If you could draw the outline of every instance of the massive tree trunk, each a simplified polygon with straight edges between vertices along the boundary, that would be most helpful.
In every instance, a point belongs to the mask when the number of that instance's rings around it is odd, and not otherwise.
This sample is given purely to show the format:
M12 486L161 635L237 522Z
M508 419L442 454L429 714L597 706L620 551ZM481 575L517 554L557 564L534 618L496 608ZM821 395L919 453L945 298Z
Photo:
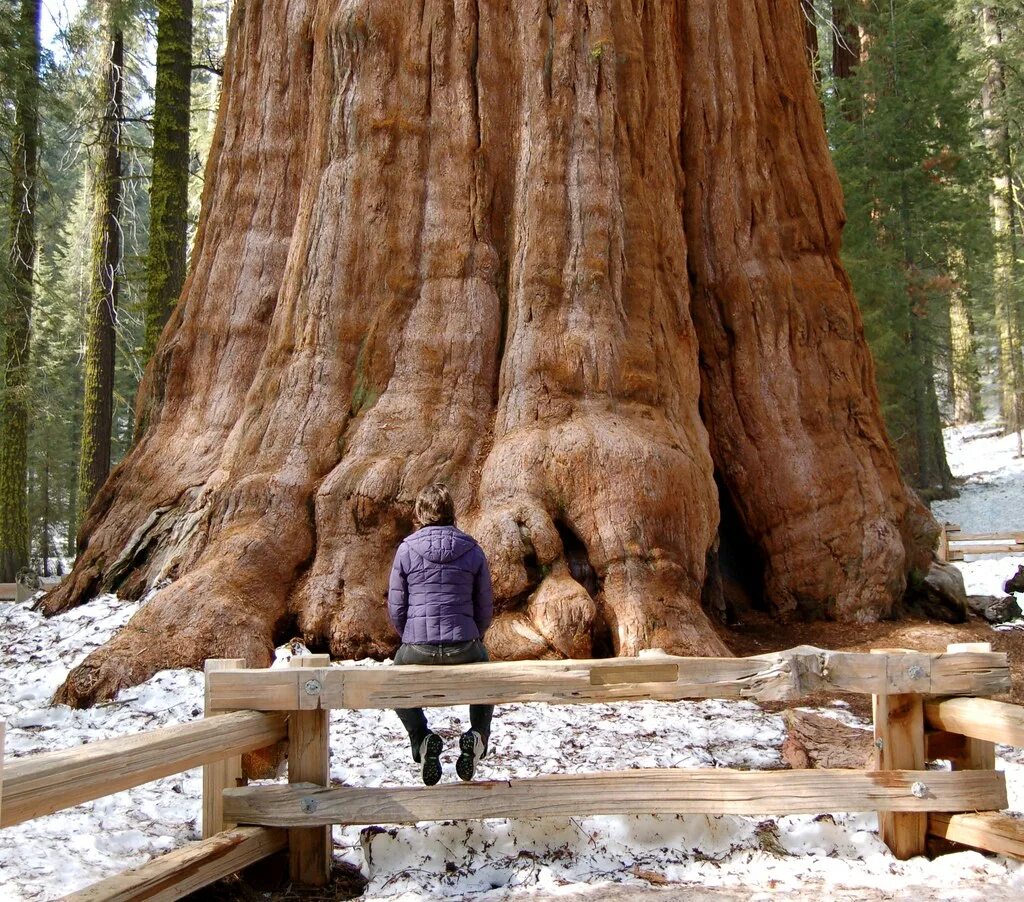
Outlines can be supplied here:
M29 563L30 537L26 482L28 447L30 330L36 250L35 222L38 145L38 120L40 65L40 0L22 0L17 29L17 63L14 75L15 91L15 131L11 145L10 245L8 249L9 282L2 294L3 370L0 386L0 581L13 583L19 570Z
M411 528L412 501L423 484L440 478L452 486L462 525L479 538L492 563L498 612L487 643L499 658L634 653L653 645L696 655L726 651L699 600L706 581L715 578L719 508L715 468L765 570L768 598L783 612L799 610L864 621L891 613L913 568L927 563L931 520L902 484L883 427L859 316L837 256L842 205L805 53L799 0L665 0L657 3L435 0L411 3L296 1L235 7L221 110L191 274L142 387L140 440L103 489L81 530L76 569L42 606L55 613L109 588L129 597L170 578L117 638L72 673L58 697L85 704L166 666L195 666L206 656L239 656L266 665L274 643L297 633L336 655L387 655L398 643L384 616L386 580L395 543Z

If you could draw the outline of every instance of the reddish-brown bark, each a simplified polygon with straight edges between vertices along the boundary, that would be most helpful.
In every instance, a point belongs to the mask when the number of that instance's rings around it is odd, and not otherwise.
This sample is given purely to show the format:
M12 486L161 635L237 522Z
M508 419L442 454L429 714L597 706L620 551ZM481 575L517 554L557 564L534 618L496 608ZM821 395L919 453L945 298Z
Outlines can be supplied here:
M118 637L71 674L60 698L81 705L168 666L195 666L206 656L241 656L260 666L292 629L336 655L387 654L398 641L385 620L384 591L394 545L410 529L413 497L426 482L444 479L454 490L462 524L480 539L491 560L499 612L487 643L501 658L628 653L655 646L702 655L726 651L699 602L717 542L716 466L766 566L768 596L784 612L796 607L854 619L889 612L926 544L907 523L920 513L899 480L881 421L859 318L836 254L842 207L803 50L799 0L618 2L426 0L422 3L293 1L236 6L225 95L192 277L141 392L146 432L108 484L83 530L75 574L43 604L57 612L104 588L130 595L170 578Z
M861 318L838 254L843 215L841 191L829 155L812 83L800 44L792 39L803 25L800 10L793 0L761 0L757 15L735 16L735 4L704 4L705 15L688 17L683 142L687 189L684 207L691 276L691 304L700 342L704 400L714 458L747 533L765 557L765 592L779 610L851 620L873 620L888 615L905 588L908 569L927 570L936 531L929 514L903 484L881 420L872 363L864 338Z

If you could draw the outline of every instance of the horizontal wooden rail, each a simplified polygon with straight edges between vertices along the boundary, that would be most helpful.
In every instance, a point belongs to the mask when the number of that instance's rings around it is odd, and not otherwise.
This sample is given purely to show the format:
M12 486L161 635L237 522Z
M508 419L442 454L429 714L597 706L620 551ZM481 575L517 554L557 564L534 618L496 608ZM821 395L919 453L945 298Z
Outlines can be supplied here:
M948 561L964 560L967 555L981 556L1002 555L1012 555L1024 553L1024 544L1014 542L981 544L963 544L950 542L948 550Z
M797 771L738 771L723 769L654 769L572 775L549 775L521 781L450 784L435 787L325 788L312 784L258 786L224 790L224 814L235 822L273 826L358 825L480 818L641 814L796 814L838 811L961 811L976 807L996 809L1006 806L1005 778L1001 772L807 770Z
M241 711L219 717L102 741L70 749L8 761L5 769L0 808L0 827L6 827L129 788L212 761L271 745L287 736L285 715Z
M951 814L934 813L928 816L928 833L946 840L1024 860L1024 819L1013 818L993 811L986 812Z
M1023 543L1016 539L997 539L963 538L949 541L949 546L971 554L977 549L979 554L994 554L1003 549L1020 547Z
M759 700L788 700L821 691L843 691L882 695L887 694L990 695L1008 691L1011 681L1005 653L870 654L833 652L805 646L774 654L745 658L692 658L668 656L590 660L509 662L447 667L405 666L351 666L285 669L227 669L207 674L210 710L249 708L261 710L399 708L475 703L545 702L558 704L643 700L673 701L688 698L747 698Z
M1024 532L984 533L963 533L959 526L948 524L942 528L938 551L940 559L944 561L952 561L963 560L965 555L1024 554Z
M282 830L258 827L239 827L170 852L139 867L114 876L65 897L64 902L128 902L132 900L176 900L286 848L288 834Z
M1012 531L1000 533L963 533L958 530L948 533L950 543L975 542L984 542L989 541L1001 543L1010 543L1017 542L1024 543L1024 532L1016 532Z
M1024 747L1024 707L983 698L954 698L930 700L925 703L925 716L927 725L933 729L964 735L971 738L1020 747Z

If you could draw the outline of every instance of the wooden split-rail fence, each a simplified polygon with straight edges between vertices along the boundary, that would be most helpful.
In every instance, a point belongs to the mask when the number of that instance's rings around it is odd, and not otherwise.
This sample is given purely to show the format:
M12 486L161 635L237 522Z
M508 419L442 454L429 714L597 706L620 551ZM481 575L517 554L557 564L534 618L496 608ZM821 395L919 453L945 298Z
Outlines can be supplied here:
M6 827L203 764L202 840L67 897L79 900L175 899L287 848L293 881L321 886L330 879L331 825L405 824L435 820L517 817L684 813L766 815L877 810L882 838L900 859L924 853L927 836L1024 858L1024 823L999 813L1007 804L1004 773L995 770L995 743L1024 746L1024 708L986 698L1010 689L1006 654L992 653L988 645L966 645L935 654L892 649L868 653L831 652L811 647L747 658L689 658L655 654L629 659L515 662L456 667L396 666L331 666L326 655L295 658L288 669L246 669L242 660L208 660L204 720L63 750L0 762L0 826ZM780 771L660 768L415 787L334 786L329 780L329 714L332 709L375 709L479 703L572 703L721 698L788 700L831 690L871 694L874 701L875 762L871 768ZM288 783L246 786L241 755L288 742ZM925 769L935 758L952 761L952 771Z
M946 562L961 561L965 560L965 556L979 556L1024 554L1024 532L980 533L964 533L958 525L944 524L940 536L938 551L939 559Z

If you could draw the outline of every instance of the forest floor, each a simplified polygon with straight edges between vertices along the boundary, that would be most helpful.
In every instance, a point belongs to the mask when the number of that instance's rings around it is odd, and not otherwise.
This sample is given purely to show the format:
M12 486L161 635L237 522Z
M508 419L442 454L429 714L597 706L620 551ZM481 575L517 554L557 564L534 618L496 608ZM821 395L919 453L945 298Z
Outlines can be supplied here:
M798 898L811 893L838 898L1010 899L1024 894L1024 864L971 852L898 862L878 839L875 814L833 814L774 818L683 816L555 818L433 824L389 829L334 828L336 863L350 875L328 893L305 898L346 898L363 888L363 899L648 899L659 902L682 899ZM635 767L785 768L780 749L786 732L777 706L711 700L679 703L633 703L580 706L505 705L498 709L491 756L478 775L484 780ZM88 712L48 704L69 669L121 627L140 605L105 597L47 622L24 605L0 604L0 717L8 722L7 754L18 757L195 719L202 713L202 675L189 671L168 671ZM195 770L0 831L0 899L47 901L198 838L201 772ZM978 620L957 627L915 620L841 628L834 624L778 624L752 615L728 638L736 654L752 654L804 643L833 648L909 647L941 651L950 641L991 641L996 649L1011 651L1017 702L1024 685L1024 620L996 629ZM937 515L969 530L1021 528L1024 505L1024 461L1015 459L1013 440L1000 438L987 423L946 434L954 474L966 480L960 498L934 505ZM332 779L349 783L414 785L418 781L398 721L390 711L332 713ZM1023 559L991 557L961 564L970 593L1001 594L1001 584ZM869 699L852 697L809 699L813 709L851 725L870 730ZM1011 811L1024 812L1024 751L999 746L997 767L1007 772ZM432 725L446 739L445 780L453 780L454 740L463 728L464 710L443 708L431 712ZM196 895L211 900L298 899L294 892L267 894L235 882Z

